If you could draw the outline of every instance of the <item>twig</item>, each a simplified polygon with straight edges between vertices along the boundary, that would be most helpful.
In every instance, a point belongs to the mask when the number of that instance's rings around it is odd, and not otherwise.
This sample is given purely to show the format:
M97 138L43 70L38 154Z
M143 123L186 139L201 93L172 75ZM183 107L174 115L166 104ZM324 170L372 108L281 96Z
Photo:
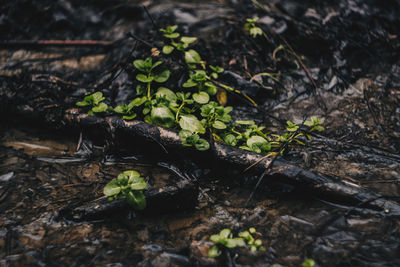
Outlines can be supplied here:
M153 19L146 6L144 5L141 6L144 8L144 9L147 15L150 19L152 23L153 27L156 31L158 30L158 26L157 25Z
M95 46L100 47L106 47L106 48L110 47L116 43L113 41L88 40L7 40L5 41L0 41L0 47L8 47L12 46L21 47L35 47L40 46L38 47L47 46L59 46L63 47L70 46L76 46L91 47Z
M308 69L305 65L301 59L294 50L291 46L287 41L285 41L287 40L280 35L279 36L281 39L293 54L296 58L306 73L308 77L312 83L315 88L317 95L320 99L322 103L323 107L323 108L326 112L327 108L326 104L320 93L320 92L319 88L314 80L311 75Z

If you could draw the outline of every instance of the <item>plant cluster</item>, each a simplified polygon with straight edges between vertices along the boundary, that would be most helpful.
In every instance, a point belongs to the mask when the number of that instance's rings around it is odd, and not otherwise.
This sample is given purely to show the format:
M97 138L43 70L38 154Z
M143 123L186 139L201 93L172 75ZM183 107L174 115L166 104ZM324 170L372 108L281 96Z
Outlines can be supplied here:
M105 112L113 112L119 114L126 120L130 120L139 116L146 122L169 128L178 129L183 146L192 146L201 151L209 149L210 145L203 135L208 133L217 140L233 146L259 153L275 153L284 142L294 142L305 145L299 138L305 134L307 138L311 138L307 132L299 131L299 125L288 121L286 128L287 132L282 135L266 132L264 126L259 126L252 120L242 120L232 121L230 113L233 108L229 106L224 106L216 101L220 101L216 96L218 88L236 91L234 89L215 81L224 69L218 66L207 65L195 50L189 49L189 45L196 41L196 37L180 37L176 25L161 30L170 43L165 45L162 50L164 54L170 54L175 50L183 52L183 58L189 69L188 78L182 85L185 91L177 92L161 85L169 79L171 72L161 61L154 62L151 57L135 60L133 64L137 72L136 79L139 83L136 88L136 97L128 104L120 105L114 108L108 106L103 102L104 98L101 92L97 92L84 98L83 102L77 102L77 106L91 106L90 114ZM303 123L309 127L309 131L323 131L321 123L314 115L311 120ZM255 23L256 19L248 20L251 25Z
M255 252L259 250L266 250L262 245L262 239L255 239L253 235L262 235L257 232L255 228L252 227L247 230L239 233L237 237L234 237L231 230L227 228L221 230L219 234L215 234L210 237L210 241L214 242L216 244L210 248L208 252L208 256L212 258L218 257L222 253L221 249L227 248L244 247L249 247L250 251Z
M94 115L97 113L103 113L107 111L108 109L108 105L103 102L105 98L102 93L103 92L95 92L95 93L85 96L83 100L76 103L77 106L82 107L90 107L90 109L88 112L89 115Z
M136 210L143 210L146 206L146 199L143 191L147 186L147 184L137 171L132 170L128 170L118 175L117 179L110 182L105 186L103 191L104 195L108 196L110 201L117 199L123 199Z

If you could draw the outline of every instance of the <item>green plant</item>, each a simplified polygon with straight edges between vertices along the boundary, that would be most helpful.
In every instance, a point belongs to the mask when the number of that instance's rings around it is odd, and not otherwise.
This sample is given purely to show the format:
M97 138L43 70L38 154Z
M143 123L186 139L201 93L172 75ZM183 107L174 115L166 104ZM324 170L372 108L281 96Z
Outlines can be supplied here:
M208 252L208 256L212 258L218 257L222 253L220 248L226 248L245 247L247 246L252 252L256 252L258 250L266 250L262 245L262 239L256 239L252 236L255 234L260 235L260 234L256 232L255 228L251 227L249 230L238 233L238 237L234 237L231 230L227 228L221 230L219 234L212 235L209 240L217 244L210 248Z
M144 60L138 59L134 61L134 65L136 69L143 73L136 74L136 78L138 81L147 84L146 89L140 85L137 87L137 91L138 95L143 95L146 91L147 99L151 101L151 83L154 81L160 83L166 82L170 75L170 70L161 66L162 61L158 61L153 64L151 56Z
M322 121L321 121L315 116L311 116L310 120L305 121L304 124L310 127L309 133L310 132L314 131L318 131L320 132L324 131L324 127L320 125L324 122Z
M301 267L314 267L315 265L315 261L312 259L306 259L301 265Z
M184 89L189 88L197 88L198 92L177 92L165 87L154 88L153 84L166 82L171 74L169 70L162 65L162 61L153 62L152 57L144 59L138 59L134 61L134 66L139 72L136 76L136 80L141 83L136 88L137 97L128 104L123 104L112 109L102 102L104 98L101 92L97 92L84 98L83 102L78 102L77 106L92 106L91 114L108 111L122 115L123 119L130 120L139 116L146 122L156 124L164 127L178 129L183 146L192 146L199 150L207 150L211 146L203 136L207 133L216 140L227 144L258 153L268 153L275 156L279 150L282 155L286 148L280 149L283 144L295 142L301 145L305 145L301 138L305 135L308 139L312 139L308 132L324 130L322 123L314 116L303 124L309 127L309 131L301 130L299 125L290 121L286 121L286 132L282 134L276 134L265 131L266 127L257 125L253 120L238 120L233 122L230 113L233 107L220 105L215 100L221 101L216 95L217 87L240 94L242 92L216 81L220 73L224 71L222 67L202 64L203 70L193 69L189 71L189 78L183 85ZM166 38L171 40L172 50L183 51L186 56L187 49L197 38L191 37L181 37L179 41L180 34L176 32L176 25L161 30ZM258 20L248 20L249 27L253 24ZM252 99L243 94L247 99L256 105ZM191 60L184 60L190 65ZM171 48L166 45L167 50Z
M196 50L192 49L186 50L189 48L190 44L194 43L197 39L197 37L187 37L185 36L181 37L179 41L175 40L181 35L179 33L175 32L178 26L174 25L175 26L169 26L164 29L159 30L164 33L163 36L170 40L170 44L164 45L162 49L162 52L167 55L173 52L175 48L180 51L184 52L184 58L187 64L193 68L195 68L196 64L200 64L205 65L201 58L199 54Z
M110 201L117 199L124 199L130 205L135 209L139 210L143 210L146 206L146 199L143 191L147 186L147 184L137 171L130 170L119 174L117 179L110 182L105 186L103 191L104 195L108 196Z
M227 128L227 127L226 123L230 123L231 121L231 117L229 114L233 109L233 108L229 106L227 107L221 106L217 103L213 101L212 101L207 104L201 106L200 111L201 109L201 115L204 119L202 120L204 125L206 126L206 128L218 130L223 130Z
M147 99L147 97L143 96L145 97L140 97L136 98L127 105L126 104L120 105L114 108L113 111L118 114L123 115L123 119L127 120L131 120L135 118L137 115L138 114L134 113L134 108L137 107L138 107L145 103Z
M76 106L83 107L90 106L91 108L88 113L88 114L93 116L97 113L102 113L107 112L108 108L108 105L103 102L105 99L102 92L95 92L95 93L88 95L84 97L83 101L76 102Z
M245 28L250 34L253 38L255 38L259 35L263 35L263 33L262 29L256 26L256 22L260 19L257 17L252 19L251 18L247 18L246 21L248 23L245 23Z

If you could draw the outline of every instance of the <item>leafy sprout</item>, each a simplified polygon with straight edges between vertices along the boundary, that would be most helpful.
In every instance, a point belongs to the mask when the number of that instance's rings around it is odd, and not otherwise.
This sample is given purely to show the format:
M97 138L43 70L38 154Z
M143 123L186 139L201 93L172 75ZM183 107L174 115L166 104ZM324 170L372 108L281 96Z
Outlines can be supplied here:
M143 190L147 188L147 184L137 171L129 170L119 174L117 179L110 182L105 186L103 191L104 195L108 196L110 201L117 199L123 199L136 210L143 210L146 206L146 199Z
M239 233L237 237L234 237L232 232L230 229L226 228L222 230L217 234L215 234L210 237L210 241L214 242L216 244L210 248L208 252L208 256L212 258L218 257L222 253L221 249L229 248L244 247L249 247L250 251L255 252L259 250L266 250L262 245L262 239L255 239L253 235L262 235L256 231L253 227L248 230Z
M262 35L263 33L262 29L256 26L256 22L260 19L257 17L252 19L251 18L247 18L246 21L245 28L250 34L253 38L255 38L259 35Z
M87 107L87 106L91 107L91 108L88 113L88 114L93 116L97 113L102 113L107 112L108 108L108 105L103 102L105 99L102 92L95 92L95 93L85 96L83 100L76 103L77 107Z

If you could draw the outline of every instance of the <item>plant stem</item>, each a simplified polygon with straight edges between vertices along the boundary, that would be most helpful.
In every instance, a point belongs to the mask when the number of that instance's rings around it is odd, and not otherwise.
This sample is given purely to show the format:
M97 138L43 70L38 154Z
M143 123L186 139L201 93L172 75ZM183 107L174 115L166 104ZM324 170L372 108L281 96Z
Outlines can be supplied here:
M151 82L148 82L147 85L147 99L150 100L151 100L150 90L151 88Z
M185 103L185 98L184 100L183 98L182 103L179 107L176 114L176 118L175 119L178 124L178 119L180 111L183 107Z

